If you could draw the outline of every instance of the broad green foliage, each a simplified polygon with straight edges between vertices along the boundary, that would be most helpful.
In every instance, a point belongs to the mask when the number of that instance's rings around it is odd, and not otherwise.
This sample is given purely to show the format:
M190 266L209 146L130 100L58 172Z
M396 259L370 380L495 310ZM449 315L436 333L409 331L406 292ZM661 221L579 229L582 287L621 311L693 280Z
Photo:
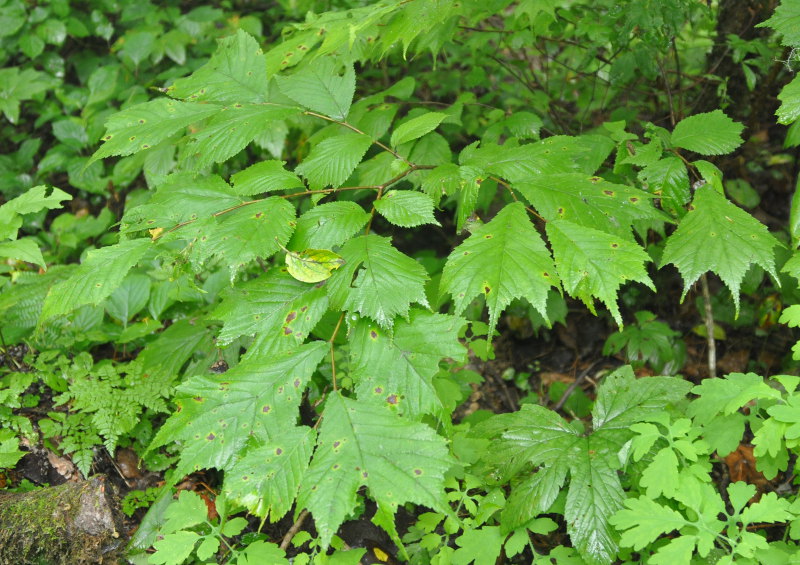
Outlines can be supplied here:
M534 365L502 377L529 395L508 415L458 409L484 378L469 361L493 359L493 336L523 348L510 334L527 325L553 344L550 327L582 307L623 329L608 339L604 354L624 352L633 365L677 374L687 357L681 335L644 308L665 312L667 265L675 266L684 280L683 298L710 271L731 291L730 318L755 308L740 297L770 278L785 304L799 299L793 277L799 274L800 198L793 198L788 236L772 233L749 211L741 179L722 178L726 159L742 145L748 111L729 105L709 111L705 96L735 91L709 59L712 43L725 41L750 90L776 79L780 49L769 40L716 37L716 11L695 0L500 1L281 1L264 7L224 2L219 9L190 3L99 0L34 4L0 0L0 227L0 353L25 342L32 372L0 372L0 465L16 463L22 442L41 438L89 475L98 448L133 447L149 468L167 473L163 493L142 495L137 505L152 504L131 545L140 563L357 563L366 549L347 549L338 534L344 521L372 519L413 565L512 562L607 565L613 563L788 562L800 537L800 509L791 481L753 501L753 486L733 481L721 491L710 463L751 439L757 468L771 480L800 454L800 378L737 373L692 384L679 376L635 377L631 367L594 375L555 411L546 406L558 388L543 384ZM786 146L799 144L800 86L788 76L776 120L790 127ZM197 494L171 491L188 474L205 470L219 481L214 514ZM791 49L800 48L795 3L784 0L767 22ZM250 527L257 521L301 520L308 512L314 523L279 547L275 528ZM787 306L780 321L800 326L798 306ZM46 418L26 409L48 401ZM560 540L543 556L541 539ZM412 524L395 523L401 506Z

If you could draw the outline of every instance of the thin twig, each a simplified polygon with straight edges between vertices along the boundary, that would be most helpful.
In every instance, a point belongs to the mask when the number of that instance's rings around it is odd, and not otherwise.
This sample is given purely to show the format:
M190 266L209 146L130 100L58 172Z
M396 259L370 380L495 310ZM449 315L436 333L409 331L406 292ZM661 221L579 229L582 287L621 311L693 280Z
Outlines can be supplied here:
M707 277L706 273L701 275L700 281L705 304L705 323L707 335L708 358L709 377L716 378L716 350L714 334L714 330L715 326Z
M561 410L568 399L585 378L588 376L591 370L602 360L598 359L593 362L576 377L574 381L570 384L556 404L554 405L553 410L557 411Z
M280 549L286 551L294 536L299 532L302 525L309 513L306 509L304 509L282 539L280 546Z

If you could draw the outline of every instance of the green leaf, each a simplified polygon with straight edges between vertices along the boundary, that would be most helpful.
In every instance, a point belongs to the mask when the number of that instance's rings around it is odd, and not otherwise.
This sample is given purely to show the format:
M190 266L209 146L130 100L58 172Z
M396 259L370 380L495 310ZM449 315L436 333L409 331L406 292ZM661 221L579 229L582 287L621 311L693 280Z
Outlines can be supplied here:
M217 50L207 63L188 77L176 80L174 84L165 90L173 98L188 99L195 101L211 101L225 103L256 103L264 101L268 90L268 82L266 60L256 40L240 28L235 35L219 40Z
M449 455L445 440L437 435L428 425L405 420L384 408L345 398L338 391L328 394L317 449L302 484L297 504L308 509L313 515L322 547L326 548L341 524L356 505L356 491L364 485L380 508L394 513L398 506L407 502L419 504L440 512L448 512L444 499L444 474L454 462Z
M428 112L411 119L396 128L392 133L390 142L393 147L395 147L418 138L436 129L447 116L447 114L436 112Z
M15 124L19 121L20 102L31 99L35 96L55 86L57 82L46 73L41 72L31 69L25 69L21 70L17 67L0 68L0 109L11 124ZM4 33L0 31L0 37Z
M345 201L339 201L319 205L301 215L298 219L294 234L287 247L294 250L300 250L309 248L326 249L331 249L340 245L349 239L369 221L369 214L357 203Z
M788 125L796 121L800 115L800 77L796 76L791 82L784 87L778 95L779 100L781 100L781 105L776 112L778 118L778 122L785 125Z
M389 407L401 414L416 419L425 414L433 414L442 420L447 416L433 384L433 377L439 370L439 362L442 358L463 359L466 351L458 339L459 331L465 322L462 318L412 309L408 321L398 320L390 334L370 320L362 319L352 328L350 339L351 371L360 400Z
M270 128L274 122L283 120L299 113L297 108L280 105L252 104L235 104L223 108L195 133L191 135L190 142L187 147L187 155L194 157L193 167L202 168L211 164L226 161L241 151L265 129Z
M421 264L400 252L391 245L389 238L372 235L366 235L351 239L341 248L340 253L346 263L333 274L327 283L328 295L333 309L348 310L373 319L382 327L388 329L392 327L396 316L408 317L409 308L412 301L428 307L424 286L427 276L425 269Z
M767 21L757 24L756 27L771 27L784 37L783 45L800 46L800 7L794 1L781 1L773 14Z
M639 177L652 193L660 195L662 199L662 207L672 215L682 211L682 207L690 201L691 194L686 166L677 156L669 156L647 166L639 173Z
M484 526L477 529L465 529L464 533L455 540L459 547L451 559L452 565L467 565L473 562L477 565L495 563L500 554L505 536L501 532L499 527L493 526Z
M624 501L625 508L615 514L609 521L618 529L623 532L620 540L621 544L638 551L644 548L662 535L682 528L688 521L677 511L665 507L646 497L642 496L638 498L631 498Z
M683 219L677 229L667 240L660 266L672 263L677 267L684 279L685 285L682 300L691 286L705 271L714 271L732 292L737 314L739 307L739 289L747 270L754 264L760 265L777 281L773 248L780 244L760 222L733 204L708 186L702 186L696 191L692 209Z
M113 115L106 122L106 134L102 138L105 143L92 155L89 164L104 157L129 155L152 147L191 125L219 112L221 107L211 104L203 104L177 101L166 98L161 98L133 106Z
M289 274L293 276L297 280L308 283L315 283L323 281L329 278L334 270L338 269L345 261L340 256L328 250L312 249L307 249L299 253L291 251L287 251L285 260Z
M302 181L293 173L286 170L283 166L285 161L269 160L257 163L231 176L231 181L236 192L241 195L255 195L275 191L303 187Z
M267 443L280 438L287 429L293 430L303 392L312 373L328 350L327 343L317 341L295 350L267 357L256 357L243 361L221 376L195 376L178 387L175 402L180 408L162 426L148 449L152 450L173 441L181 442L180 458L173 475L175 481L197 469L205 468L230 469L253 442Z
M733 121L720 110L715 110L707 113L694 115L680 121L675 127L671 138L673 145L704 155L720 155L732 152L743 142L740 135L744 128L743 124Z
M355 90L355 73L352 66L347 66L343 75L338 74L337 64L331 58L320 58L292 75L275 77L282 92L293 100L313 111L323 114L337 120L346 120Z
M57 209L62 207L62 201L69 200L73 197L58 188L53 187L48 195L48 188L44 185L38 185L28 190L24 193L0 205L0 239L16 239L18 230L22 224L21 216L39 211L43 209Z
M617 303L617 293L620 287L628 281L638 281L655 290L653 284L646 271L644 264L650 261L650 257L639 245L624 238L572 223L566 220L555 220L546 224L546 231L552 247L555 260L565 290L571 295L583 301L590 310L594 312L593 301L595 297L601 300L609 310L618 324L622 326L622 319Z
M524 526L539 515L548 511L563 487L568 471L568 467L565 461L561 460L540 468L513 488L502 514L501 526L503 533L507 534Z
M210 218L193 226L197 238L189 255L198 271L211 256L219 256L230 269L232 279L238 270L257 257L265 259L277 252L288 240L292 233L295 210L294 206L285 199L278 197L269 197L218 216Z
M45 300L39 322L41 324L54 317L67 314L85 304L97 305L113 293L120 285L129 271L153 246L149 239L136 239L88 252L85 260L69 279L58 283L50 289Z
M191 531L181 531L168 534L152 545L157 551L149 557L148 562L155 565L182 565L191 554L197 541L202 537L198 534Z
M505 206L488 224L477 227L469 238L456 248L450 255L443 271L440 288L454 297L456 313L461 313L477 295L484 295L489 311L491 328L495 327L500 313L515 298L525 298L547 319L546 307L547 295L550 285L558 288L559 280L551 258L541 238L529 220L524 206L520 203Z
M276 522L290 510L297 495L301 479L307 468L312 454L316 435L313 429L306 427L288 427L283 425L279 436L260 446L246 450L247 454L235 463L225 475L224 492L231 499L243 505L253 514Z
M294 349L304 341L327 309L328 301L324 287L300 282L290 276L284 270L272 269L266 274L236 287L226 294L220 305L209 315L213 319L223 320L224 325L217 338L217 342L224 347L238 337L258 335L269 342L282 344L277 349Z
M0 258L8 258L33 263L45 269L47 267L44 259L38 246L34 240L25 238L20 240L0 243Z
M723 378L713 379L704 379L701 384L694 387L691 392L698 396L688 407L686 413L700 424L708 423L719 414L733 414L753 400L762 399L778 399L782 397L780 391L772 387L760 376L754 373L730 373Z
M631 227L634 221L664 219L664 217L651 203L653 196L638 189L608 182L599 177L590 177L576 173L543 175L513 184L547 221L562 219L584 226L607 232L630 237Z
M120 321L126 326L128 321L146 306L150 296L151 280L148 276L136 273L132 273L125 278L109 297L106 302L106 310L111 316Z
M425 224L431 224L440 225L433 215L433 202L429 197L418 192L403 190L389 190L379 199L374 202L375 209L391 223L403 227L414 227Z
M296 167L295 172L308 180L311 189L319 189L327 187L338 188L349 178L372 144L372 140L364 135L352 133L345 133L324 140L314 147L309 155L301 164Z
M197 493L191 491L181 490L176 501L175 499L164 512L163 519L163 524L161 528L161 533L170 533L190 528L204 522L208 514L208 510L203 500Z

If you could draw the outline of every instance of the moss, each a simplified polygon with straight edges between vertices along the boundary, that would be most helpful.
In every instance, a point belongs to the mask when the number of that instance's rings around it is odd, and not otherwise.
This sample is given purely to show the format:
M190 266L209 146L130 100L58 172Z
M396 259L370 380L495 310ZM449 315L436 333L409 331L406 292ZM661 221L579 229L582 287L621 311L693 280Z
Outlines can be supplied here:
M114 563L117 559L118 551L124 544L117 531L119 520L113 498L108 491L104 476L96 476L84 482L70 483L21 494L0 494L0 565L42 564L55 565L78 565L92 563Z

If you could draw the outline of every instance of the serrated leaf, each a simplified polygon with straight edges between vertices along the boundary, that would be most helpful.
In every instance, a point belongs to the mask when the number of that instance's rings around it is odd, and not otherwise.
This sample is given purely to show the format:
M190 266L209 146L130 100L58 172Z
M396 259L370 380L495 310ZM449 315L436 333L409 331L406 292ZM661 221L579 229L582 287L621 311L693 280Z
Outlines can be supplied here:
M289 428L284 426L279 437L274 438L266 444L247 450L247 454L233 465L225 474L224 491L227 496L243 505L252 513L263 518L269 517L273 522L284 516L291 508L298 491L301 479L307 468L312 454L316 435L313 429L306 427L297 427Z
M784 87L778 95L779 100L781 100L781 105L776 112L778 118L778 122L785 125L793 124L800 116L800 76L796 76L791 82Z
M296 167L295 172L307 179L311 189L319 189L327 187L338 188L348 179L362 159L371 145L373 140L364 135L352 133L345 133L324 140L314 147L309 155L301 164Z
M257 163L231 176L231 182L236 192L241 195L253 195L280 190L303 187L302 181L293 173L284 168L285 161L269 160Z
M355 90L355 73L352 66L347 66L343 74L339 75L337 65L329 58L321 58L297 72L289 76L276 76L279 87L284 94L300 104L314 111L338 120L346 120Z
M520 484L515 485L502 512L501 526L503 533L507 534L525 525L540 514L547 512L562 489L568 472L568 467L565 461L560 460L543 467L523 480Z
M442 358L463 359L466 351L458 340L458 332L465 322L462 318L412 309L408 321L397 320L391 335L374 322L364 319L360 320L350 332L351 373L355 381L359 400L389 407L401 414L416 419L425 414L433 414L442 420L446 415L432 380L439 369L439 362Z
M231 270L231 278L242 267L257 257L265 259L277 252L288 240L292 232L296 209L287 200L279 197L270 197L265 199L239 208L219 216L210 218L193 226L197 234L190 256L198 271L211 256L219 256Z
M647 166L639 173L639 177L647 186L650 191L661 196L663 208L670 213L675 214L681 212L684 205L688 203L691 198L688 174L685 163L675 156L668 156Z
M389 190L379 199L374 202L375 209L392 224L404 227L414 227L425 224L431 224L440 225L433 215L433 202L429 197L421 193L407 190Z
M239 195L220 176L212 175L198 178L190 174L181 173L172 175L158 187L156 192L147 203L127 210L122 222L122 231L126 232L161 227L168 228L180 223L209 217L213 214L242 204L246 201Z
M307 249L299 253L291 251L287 251L285 260L289 274L297 280L308 283L315 283L323 281L329 278L334 270L338 269L344 262L341 256L328 250L312 249Z
M398 126L392 133L390 143L394 147L421 137L437 128L448 115L440 112L428 112L411 119Z
M451 561L452 565L467 565L473 562L477 565L495 563L501 551L505 537L497 526L484 526L478 529L465 529L464 533L456 539L456 543L459 547L452 556Z
M192 552L196 543L202 537L193 531L179 531L177 532L168 534L153 544L156 551L153 555L148 558L148 563L159 565L180 565L185 562Z
M456 313L461 313L477 295L484 295L490 316L490 327L495 328L500 312L515 298L526 298L547 320L546 305L548 289L552 286L558 288L559 280L551 258L540 236L531 223L522 203L515 203L505 207L487 224L477 227L469 238L452 251L443 272L439 288L453 296Z
M653 196L635 188L608 182L599 177L591 177L575 173L543 175L513 184L547 221L565 219L580 225L629 237L632 223L637 220L647 220L664 219L662 214L651 204Z
M53 286L48 293L43 306L39 322L41 324L54 317L67 314L85 304L97 305L108 297L122 282L131 268L153 247L150 239L136 239L126 241L107 247L91 251L86 256L85 260L70 278Z
M409 308L412 301L428 307L424 284L427 279L427 273L422 265L400 252L391 245L389 238L372 235L365 235L350 240L341 248L340 253L346 263L333 274L327 283L328 294L332 307L341 310L348 310L373 319L382 327L388 329L392 327L396 316L408 317Z
M8 258L16 260L29 262L38 265L44 269L47 267L41 252L36 242L32 239L25 238L19 240L8 242L0 242L0 258Z
M737 314L739 307L739 289L747 270L754 264L760 265L777 281L773 248L780 244L760 222L733 204L710 187L704 186L697 189L691 210L686 215L676 230L667 240L660 266L672 263L677 267L683 277L685 286L682 299L686 296L689 288L704 272L714 271L732 292Z
M43 209L57 209L62 206L61 202L73 197L60 189L53 187L48 194L48 188L43 184L29 189L24 193L0 205L0 239L16 239L18 230L22 224L22 215L37 212Z
M264 130L270 128L274 122L283 120L300 112L297 108L274 104L235 104L224 107L196 132L192 134L186 150L188 155L194 158L193 166L200 169L211 164L225 161L237 154Z
M166 98L161 98L130 107L111 116L106 122L106 133L102 138L105 143L92 155L89 163L108 156L124 156L151 148L194 123L198 122L219 112L222 107L212 104L203 104L177 101Z
M694 387L692 393L698 396L687 408L687 415L693 418L698 424L704 424L709 422L720 413L725 414L732 414L755 399L779 399L781 395L780 391L770 386L761 376L754 373L730 373L723 378L715 379L704 379L701 384Z
M223 103L255 103L264 101L268 88L266 60L256 40L240 28L236 34L219 40L217 50L207 63L188 77L179 79L172 85L166 89L167 93L174 98L189 99L193 101L215 101Z
M355 233L366 225L370 216L361 206L354 202L339 201L319 205L301 215L298 219L294 234L287 247L294 250L300 250L308 248L325 248L330 249L340 245L352 237Z
M281 437L283 430L293 429L303 392L312 373L328 350L327 343L317 341L288 352L245 360L224 374L217 376L197 375L178 387L175 401L179 408L162 426L148 449L151 450L174 441L181 441L180 459L174 473L175 480L197 469L206 468L229 469L254 441L264 444Z
M674 128L671 138L673 145L704 155L720 155L732 152L743 142L740 135L744 128L741 123L735 122L720 110L715 110L711 112L691 116L680 121Z
M781 1L773 14L767 21L757 24L756 27L770 27L779 33L784 37L783 45L800 46L800 7L794 1Z
M555 260L564 288L569 294L583 301L590 310L594 311L593 301L595 297L605 304L618 324L622 326L622 319L617 303L617 293L620 287L628 281L638 281L655 290L653 284L644 267L645 263L650 261L650 257L639 245L621 237L578 225L566 220L555 220L547 223L546 231L552 247Z
M324 287L299 282L282 270L274 269L255 279L239 285L225 296L220 305L209 315L213 319L222 320L224 325L217 338L218 345L227 345L238 337L258 335L267 341L280 344L275 350L283 350L297 347L304 341L327 309L328 301Z
M426 506L440 512L447 512L443 499L444 487L444 474L454 462L449 455L445 440L437 435L428 425L405 420L384 408L345 398L338 391L330 394L326 403L317 449L302 483L297 505L308 509L313 515L323 549L329 545L332 537L347 516L356 507L356 491L365 485L378 506L393 513L400 504L410 502Z

